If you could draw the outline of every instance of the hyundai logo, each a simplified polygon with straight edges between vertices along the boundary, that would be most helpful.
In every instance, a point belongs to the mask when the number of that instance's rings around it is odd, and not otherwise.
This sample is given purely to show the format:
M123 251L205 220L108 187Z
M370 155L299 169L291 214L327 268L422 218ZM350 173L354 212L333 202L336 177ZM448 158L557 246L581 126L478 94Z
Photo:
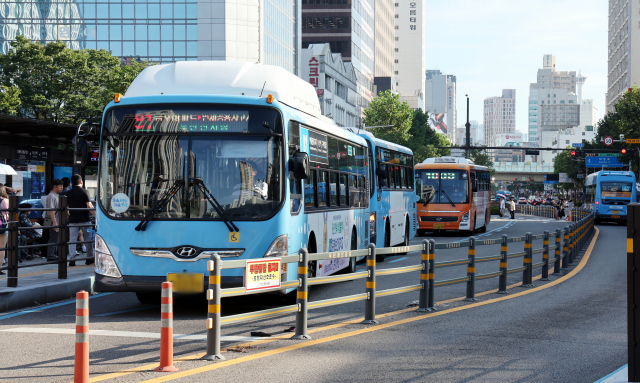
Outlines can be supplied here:
M183 246L176 249L174 252L178 257L183 258L192 258L196 256L199 252L197 248L187 246Z
M439 218L435 218L437 219L435 220L439 222L443 220L442 219L441 217L437 217Z

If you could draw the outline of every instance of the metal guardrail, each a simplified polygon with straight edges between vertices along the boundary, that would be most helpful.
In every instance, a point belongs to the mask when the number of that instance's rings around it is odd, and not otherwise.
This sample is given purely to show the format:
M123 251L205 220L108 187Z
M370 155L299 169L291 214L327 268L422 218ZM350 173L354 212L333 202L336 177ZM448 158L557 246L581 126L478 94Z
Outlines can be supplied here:
M522 287L533 287L533 269L542 268L540 280L549 281L549 266L553 262L553 275L561 275L561 271L573 263L593 231L594 217L589 211L575 208L575 216L581 218L576 222L551 234L548 230L541 234L526 233L523 237L510 237L503 235L501 239L479 240L471 236L468 241L437 245L434 240L424 240L418 245L377 249L372 243L366 249L342 252L309 254L306 248L299 249L299 255L282 257L281 263L298 263L298 280L283 283L274 291L297 287L296 304L277 308L221 317L221 297L244 295L253 292L242 292L243 288L221 289L221 270L231 268L246 268L246 262L242 260L222 261L217 254L212 255L207 263L209 274L209 288L206 294L208 302L207 333L207 350L203 360L219 360L224 359L220 351L221 325L263 319L296 313L295 335L291 339L304 340L312 339L307 333L308 310L365 300L364 324L376 324L376 297L419 291L418 312L436 311L434 295L435 288L466 282L466 301L475 301L475 281L498 277L498 294L507 294L507 274L522 272ZM366 255L367 270L347 275L308 278L308 265L310 261L362 256ZM364 293L316 301L308 303L309 285L330 283L366 278ZM376 269L376 253L389 254L413 252L422 251L420 264L381 270ZM376 290L376 277L409 273L420 271L420 277L416 284L384 290ZM439 281L435 281L435 268L467 265L467 271L465 276ZM456 260L436 262L436 249L447 249L468 247L468 258ZM476 275L475 263L499 260L499 271ZM500 254L477 258L475 254L476 246L493 245L500 243ZM524 252L508 253L508 243L524 242ZM508 269L508 258L523 257L523 265ZM532 249L534 239L543 239L543 249ZM532 264L532 255L542 252L542 262ZM551 237L555 237L555 246L549 246ZM549 259L550 251L555 251L555 258Z
M0 270L7 270L7 287L18 287L18 269L53 264L58 264L58 279L67 279L67 271L69 262L94 260L94 257L78 257L71 259L67 258L69 245L78 244L91 244L95 241L69 241L69 229L72 227L91 227L95 230L95 224L88 225L68 224L68 213L72 211L95 211L95 208L72 208L68 207L66 196L59 196L59 208L19 208L19 196L9 196L9 209L0 209L0 212L9 212L8 230L9 235L6 249L8 261L6 266L0 267ZM59 212L59 222L57 226L19 227L19 213L27 211L43 211L47 212L52 211ZM19 245L19 230L37 229L48 230L56 228L60 229L57 243L43 243L35 245ZM57 258L56 262L39 262L23 265L19 265L20 251L33 248L47 248L49 247L57 247Z

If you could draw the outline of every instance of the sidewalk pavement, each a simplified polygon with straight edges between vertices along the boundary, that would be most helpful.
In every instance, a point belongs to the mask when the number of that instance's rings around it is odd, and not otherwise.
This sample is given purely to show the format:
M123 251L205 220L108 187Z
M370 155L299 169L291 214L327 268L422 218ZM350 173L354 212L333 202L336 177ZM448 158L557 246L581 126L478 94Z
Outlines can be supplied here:
M55 302L75 297L77 291L83 290L93 293L94 273L94 265L85 265L85 261L76 261L77 266L67 268L67 279L58 279L58 265L53 263L44 265L18 269L18 287L12 288L7 286L7 275L0 276L0 313L28 307L38 306L42 304ZM18 264L22 266L44 262L45 258L36 258L36 259Z

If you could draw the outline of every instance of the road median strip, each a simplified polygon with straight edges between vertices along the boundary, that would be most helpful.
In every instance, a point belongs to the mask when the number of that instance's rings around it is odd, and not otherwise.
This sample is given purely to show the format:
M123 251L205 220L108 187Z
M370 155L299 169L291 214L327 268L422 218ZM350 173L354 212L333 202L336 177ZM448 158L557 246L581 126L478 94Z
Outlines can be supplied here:
M424 314L387 323L313 340L297 343L287 346L213 364L179 372L148 380L142 382L147 383L157 383L172 380L232 365L311 346L379 330L443 315L519 297L554 286L576 275L586 265L599 234L599 229L594 227L595 233L586 251L579 264L572 270L565 275L543 285L525 290L520 292L491 299L481 302L472 303L440 311ZM98 382L123 376L138 372L151 371L158 363L154 363L114 373L107 374L91 378L89 382ZM361 318L321 327L309 329L308 333L317 333L360 323ZM236 348L253 346L290 338L290 333L263 340L249 342L232 346ZM382 314L377 314L376 319L394 316L410 312L415 312L415 307ZM206 353L198 353L174 359L174 362L196 361ZM438 302L437 305L441 305L464 300L464 296ZM482 296L494 293L499 289L495 289L476 294L476 296ZM507 286L511 288L521 286L521 282ZM539 280L542 275L538 275L533 280Z

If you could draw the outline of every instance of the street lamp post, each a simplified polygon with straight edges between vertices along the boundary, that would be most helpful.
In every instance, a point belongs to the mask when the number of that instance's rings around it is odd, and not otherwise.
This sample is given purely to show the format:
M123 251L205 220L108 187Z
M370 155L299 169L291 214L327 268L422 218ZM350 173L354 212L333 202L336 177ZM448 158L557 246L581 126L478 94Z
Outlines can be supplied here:
M465 125L466 129L466 158L470 160L470 132L469 111L469 99L468 94L464 94L467 99L467 121Z

